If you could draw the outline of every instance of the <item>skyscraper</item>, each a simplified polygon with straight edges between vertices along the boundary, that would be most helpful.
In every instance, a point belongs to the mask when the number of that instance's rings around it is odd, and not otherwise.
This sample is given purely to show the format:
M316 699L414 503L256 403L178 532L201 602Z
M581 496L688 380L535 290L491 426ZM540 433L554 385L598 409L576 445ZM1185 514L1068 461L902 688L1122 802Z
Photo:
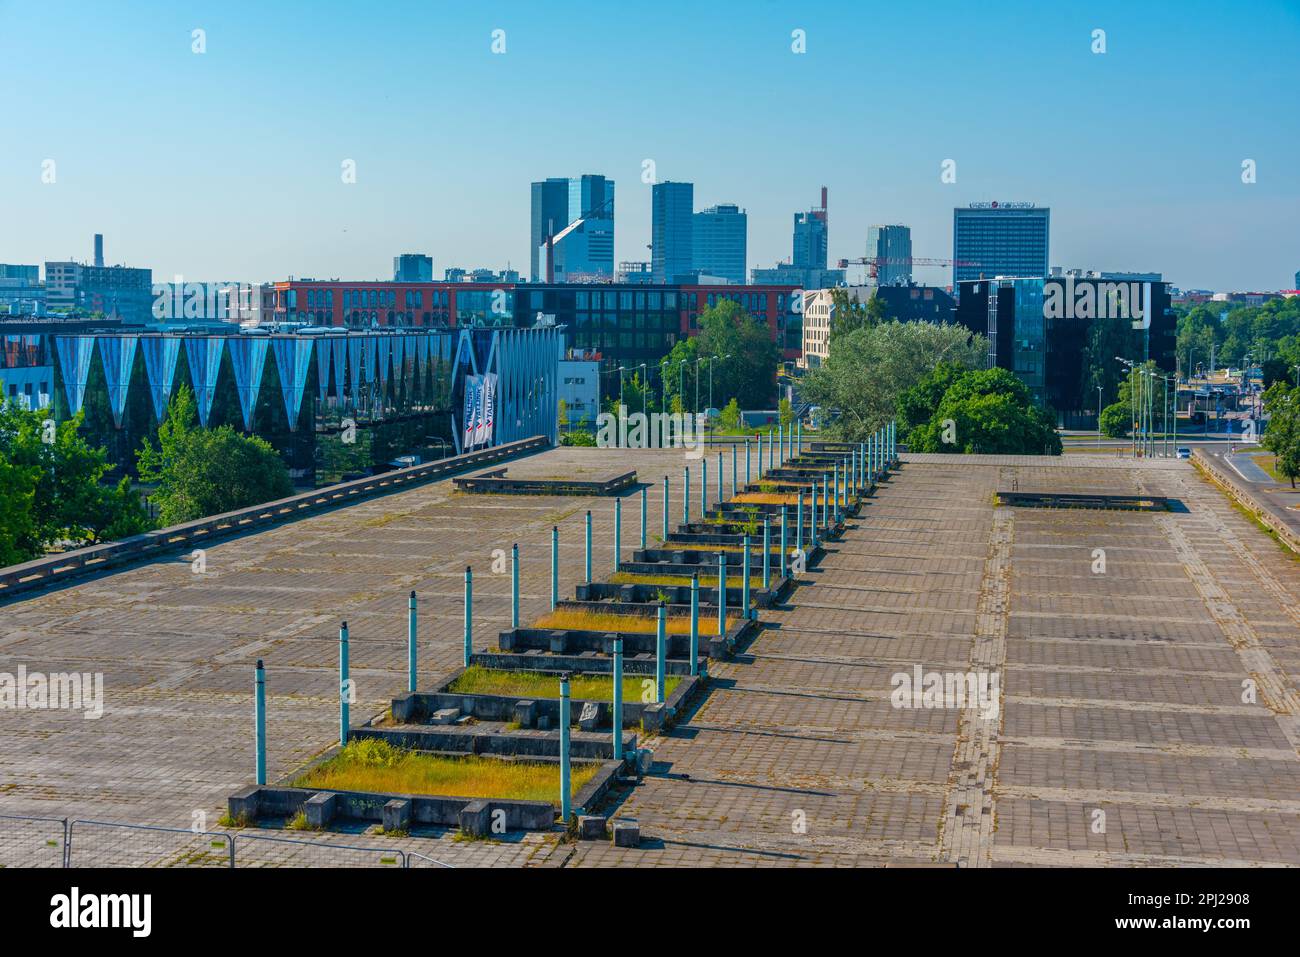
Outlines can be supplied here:
M588 174L575 178L552 178L532 184L530 246L531 278L535 281L548 281L547 244L550 239L550 270L555 281L562 282L612 278L614 271L614 182L599 174Z
M657 283L670 283L692 271L693 183L664 181L652 185L652 265L653 281Z
M880 260L876 265L876 282L882 286L897 286L909 284L912 280L912 245L909 227L901 225L873 225L868 228L866 252L866 258Z
M431 257L423 254L405 253L394 257L394 282L430 282L433 278L433 262Z
M747 214L735 204L715 206L693 214L692 239L692 269L697 272L726 279L730 282L740 284L745 283L747 254Z
M827 262L827 235L828 231L827 210L827 188L821 187L822 207L794 214L792 266L826 270Z
M1050 209L1036 207L1031 203L991 203L971 203L968 208L955 208L954 213L953 268L954 290L958 292L961 281L999 276L1041 278L1049 275L1049 243Z

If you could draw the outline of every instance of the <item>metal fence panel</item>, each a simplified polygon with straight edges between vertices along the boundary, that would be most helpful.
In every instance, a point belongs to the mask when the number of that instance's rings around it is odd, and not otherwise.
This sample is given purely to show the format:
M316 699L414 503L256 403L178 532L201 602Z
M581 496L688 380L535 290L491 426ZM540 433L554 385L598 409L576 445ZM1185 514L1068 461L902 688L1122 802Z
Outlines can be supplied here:
M453 865L440 861L414 851L408 851L406 857L406 868L436 868L455 869Z
M68 866L76 867L232 867L232 837L224 833L97 821L75 820L68 826Z
M406 854L400 849L358 846L321 840L307 840L256 834L239 833L234 839L236 867L327 867L350 868L374 867L406 868Z
M65 866L65 852L68 824L67 819L0 815L0 868L16 867L23 868L60 868Z

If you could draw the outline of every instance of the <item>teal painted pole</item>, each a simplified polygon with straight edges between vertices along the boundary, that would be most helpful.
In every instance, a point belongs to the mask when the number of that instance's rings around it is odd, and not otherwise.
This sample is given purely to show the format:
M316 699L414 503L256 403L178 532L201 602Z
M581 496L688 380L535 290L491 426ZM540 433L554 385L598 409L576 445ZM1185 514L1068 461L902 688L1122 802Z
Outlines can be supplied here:
M763 587L765 590L770 588L770 547L771 543L770 528L770 519L765 516L763 526L763 546L762 575Z
M809 546L810 550L817 548L817 528L818 524L817 515L818 484L815 479L812 483L810 510L809 535Z
M666 666L667 641L666 636L666 608L663 602L660 602L657 609L656 636L656 669L655 673L656 693L656 702L661 703L665 700Z
M683 489L684 491L682 520L683 524L689 523L690 518L689 514L690 510L690 469L687 465L684 469L684 478Z
M777 561L777 568L778 578L785 578L785 564L787 553L787 508L783 505L781 509L780 540L780 550Z
M511 628L516 630L519 626L519 552L517 544L512 544L511 555Z
M591 510L585 512L585 557L584 568L585 576L584 581L588 583L592 582L592 519Z
M840 472L840 466L838 461L833 463L833 487L834 509L834 518L837 523L840 518L842 506L842 498Z
M472 569L467 565L464 576L464 632L463 667L469 667L472 651Z
M749 618L755 617L751 614L750 605L750 580L751 558L750 554L751 540L747 533L743 538L742 579L742 617Z
M737 480L738 470L737 466L738 460L738 448L733 441L732 448L732 462L731 487L733 499L737 493Z
M768 470L771 470L774 466L773 462L774 458L774 431L769 428L768 439Z
M613 676L612 699L613 757L615 761L623 760L622 741L622 729L623 707L622 701L623 689L623 639L615 638L613 642Z
M718 561L718 634L720 638L726 634L727 584L727 563L725 551L720 551Z
M263 659L258 659L256 663L255 676L255 763L256 783L260 786L266 784L266 715L265 692L265 673Z
M560 743L560 769L561 813L562 825L567 827L571 813L570 782L571 767L570 750L570 686L568 673L560 676L560 716L559 721Z
M666 544L669 534L669 477L665 475L663 481L662 533L663 540Z
M751 483L751 445L750 440L747 436L745 443L746 454L745 459L745 482L747 486Z
M647 546L648 495L648 488L643 486L641 490L640 507L640 548L644 550Z
M691 676L698 675L699 627L699 575L696 571L692 574L691 595L691 616L688 648L690 672Z
M796 548L799 552L803 553L804 501L803 503L804 491L801 487L798 493L796 523Z
M340 671L340 744L346 746L350 722L350 693L349 632L346 620L341 626L339 635Z
M558 584L559 542L558 527L553 525L551 536L551 584L550 607L553 612L556 608L558 603L558 595L559 591Z
M797 435L797 453L802 455L802 423L801 419L797 419L795 424Z
M718 462L717 473L717 503L720 508L724 500L724 467L723 452L719 451L717 455Z
M618 572L621 553L621 537L622 515L621 498L615 498L614 533L614 571Z
M701 458L701 516L703 521L707 511L708 475L708 458Z
M413 589L409 594L408 603L408 692L415 692L417 684L417 598L416 593Z
M764 445L761 431L757 436L757 454L759 478L761 480L765 471L764 464Z

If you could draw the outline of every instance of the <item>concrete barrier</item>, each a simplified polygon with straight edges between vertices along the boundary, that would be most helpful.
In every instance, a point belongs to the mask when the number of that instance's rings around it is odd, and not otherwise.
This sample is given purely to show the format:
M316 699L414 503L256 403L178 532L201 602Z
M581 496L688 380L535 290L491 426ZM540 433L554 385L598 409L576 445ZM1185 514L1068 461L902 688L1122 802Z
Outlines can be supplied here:
M1218 466L1211 456L1206 455L1199 447L1192 452L1192 463L1234 500L1249 512L1259 521L1275 533L1279 541L1294 552L1300 553L1300 534L1274 511L1267 503L1259 498L1239 479Z
M377 495L440 479L469 468L547 449L550 443L543 435L348 482L111 542L48 556L0 569L0 597L70 579L180 548L195 547L225 535L285 522Z

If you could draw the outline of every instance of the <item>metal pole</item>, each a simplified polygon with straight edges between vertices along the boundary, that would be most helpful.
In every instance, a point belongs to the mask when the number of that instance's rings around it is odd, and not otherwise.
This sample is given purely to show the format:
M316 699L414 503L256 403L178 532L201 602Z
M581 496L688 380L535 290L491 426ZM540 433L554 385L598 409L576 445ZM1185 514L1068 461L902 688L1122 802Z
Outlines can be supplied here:
M464 632L463 667L469 667L472 651L472 569L467 565L464 576Z
M551 536L551 584L550 607L553 612L556 608L558 601L558 578L559 544L558 527L553 525Z
M663 481L662 533L663 540L666 544L669 533L669 477L665 475Z
M589 584L593 579L592 572L592 518L591 511L587 510L585 514L585 540L584 581Z
M782 504L781 511L780 536L780 549L777 561L777 568L778 578L785 578L785 563L787 555L787 507Z
M723 453L719 450L718 455L717 482L717 503L720 509L724 499L724 468Z
M559 720L560 744L560 769L561 817L563 826L567 827L571 813L570 798L570 693L569 676L567 673L560 676L560 716Z
M815 478L812 482L810 509L810 551L816 549L817 545L818 503L818 484Z
M519 552L517 543L512 545L511 552L511 628L516 630L519 626Z
M802 424L801 419L797 419L795 425L797 436L797 446L796 450L798 454L802 454Z
M657 609L656 636L656 669L655 673L656 703L662 703L665 699L665 683L667 646L666 635L666 609L664 604L661 600Z
M613 748L613 757L615 761L621 761L623 757L622 746L622 725L623 709L622 705L623 681L623 639L615 637L613 641L613 677L612 700Z
M764 445L761 431L757 436L757 449L758 469L760 482L765 471L764 464Z
M701 457L701 515L703 520L707 511L708 476L707 478L708 462L707 457Z
M350 726L350 691L349 634L346 620L341 626L339 635L340 671L340 745L346 745Z
M733 498L737 493L737 478L738 470L737 466L738 456L738 450L736 445L733 441L732 448L732 462L731 485Z
M803 503L804 491L801 487L798 492L795 535L796 539L796 550L802 553L803 549L804 501Z
M614 571L618 572L621 553L621 533L622 517L621 498L615 498L614 537Z
M774 441L774 431L769 427L768 440L768 470L771 470L774 466L774 456L775 452Z
M745 482L747 486L751 483L751 445L749 437L746 437L745 444L746 453L745 460Z
M408 603L408 692L415 692L417 684L417 598L416 593L413 589L409 594Z
M698 675L699 623L699 573L695 571L692 576L690 608L691 606L691 614L688 651L690 672L691 676Z
M255 755L256 783L260 786L266 784L266 718L264 662L261 658L256 661L255 678Z
M682 520L683 524L689 523L690 518L689 514L690 510L690 469L688 465L684 469L684 477L683 488L684 492L683 503Z
M770 519L765 515L763 525L763 544L762 577L763 587L765 590L770 589L770 546L771 542L770 529Z
M718 633L719 638L726 635L727 584L727 564L725 551L720 551L718 561Z
M750 554L751 538L747 533L743 538L742 579L742 617L749 618L754 617L750 610L750 578L751 558Z
M647 487L643 486L641 490L640 505L640 548L644 550L647 546L647 527L648 505L648 492Z

